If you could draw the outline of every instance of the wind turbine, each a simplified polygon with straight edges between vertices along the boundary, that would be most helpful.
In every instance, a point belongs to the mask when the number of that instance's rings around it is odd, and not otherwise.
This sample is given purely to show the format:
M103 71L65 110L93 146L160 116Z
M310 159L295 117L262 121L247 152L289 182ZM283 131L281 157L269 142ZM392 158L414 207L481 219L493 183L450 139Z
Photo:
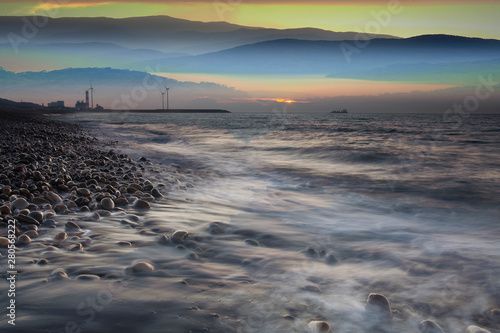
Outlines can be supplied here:
M93 89L95 88L92 87L92 83L90 80L90 85L91 101L91 110L94 110L93 93Z
M165 84L166 93L167 109L168 111L169 107L169 91L170 87L169 89Z
M164 103L165 105L164 96L165 96L165 92L161 91L162 99L162 110L166 109L165 108Z

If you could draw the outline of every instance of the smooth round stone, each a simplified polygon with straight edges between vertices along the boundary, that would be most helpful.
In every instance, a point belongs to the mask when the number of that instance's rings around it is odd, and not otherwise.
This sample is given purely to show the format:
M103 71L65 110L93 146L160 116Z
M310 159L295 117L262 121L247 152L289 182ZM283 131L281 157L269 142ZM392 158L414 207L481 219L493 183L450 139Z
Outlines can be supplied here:
M12 214L11 210L8 206L4 205L0 207L0 213L4 215L10 215Z
M9 244L11 244L9 239L5 237L0 237L0 248L7 248Z
M101 207L106 210L111 210L115 208L115 205L112 199L108 197L104 198L103 198L100 203Z
M17 209L25 209L29 207L29 204L27 200L23 198L18 198L20 199L17 199L12 202L12 206Z
M56 223L55 220L51 219L47 219L49 220L44 220L43 225L43 227L54 228L56 227Z
M117 197L119 198L115 199L114 204L115 202L115 206L124 206L129 205L129 201L124 197Z
M62 202L62 201L61 197L57 194L51 191L48 191L45 196L47 200L48 200L53 203L57 203Z
M130 242L126 241L118 241L116 244L120 246L126 247L130 247L133 245Z
M425 320L421 322L420 323L418 327L419 331L419 332L424 333L444 333L444 332L440 326L435 322L431 320Z
M75 243L77 244L73 244L67 249L70 251L84 251L83 245L80 243Z
M40 225L40 224L37 220L30 216L21 214L21 215L16 216L16 219L21 223L25 224Z
M69 278L65 270L61 268L57 268L59 269L55 269L52 273L51 271L50 277L51 279L56 280L65 279L69 279Z
M33 230L30 230L26 232L22 235L25 235L31 238L35 238L39 237L39 235L37 231Z
M76 191L78 195L83 196L90 196L91 194L90 190L89 190L86 188L78 188Z
M166 244L170 243L169 237L166 235L165 234L161 235L158 239L158 242L161 244Z
M40 211L32 211L28 216L33 218L40 223L42 223L44 219L44 213Z
M148 202L140 199L138 199L134 201L133 205L135 208L142 209L150 209L151 206L150 205Z
M78 207L78 205L73 201L69 201L67 204L68 209L73 209Z
M497 323L500 323L500 309L493 309L489 311L488 314L491 320Z
M54 240L58 242L64 241L68 236L66 232L62 232L58 233L55 237L54 235Z
M133 222L138 222L140 221L140 217L136 215L132 214L128 214L127 213L126 218L129 220Z
M336 255L331 254L327 256L325 262L326 260L326 263L330 265L334 265L338 263L340 261L334 256Z
M36 197L32 199L32 202L36 204L46 204L50 202L47 199L39 197Z
M158 189L154 188L151 191L151 195L156 198L160 198L164 196L163 195Z
M465 332L466 333L492 333L488 330L487 330L475 325L472 325L468 327L467 328Z
M19 211L19 215L28 215L30 214L30 210L26 208L27 209L23 209Z
M181 242L186 241L189 239L189 234L187 231L179 230L173 233L170 238L172 242L177 243Z
M387 297L381 294L376 293L369 294L365 308L366 311L375 315L380 319L388 320L392 319L392 311L390 303Z
M45 179L45 178L40 171L34 171L33 173L33 177L35 181L44 181Z
M18 237L17 244L20 245L25 245L30 244L32 240L31 239L30 237L24 234Z
M112 216L112 213L106 210L98 210L97 213L100 213L98 214L102 217L107 217Z
M260 244L257 240L251 239L248 239L244 240L245 243L252 246L256 246L256 247L260 246Z
M81 229L76 223L72 221L68 221L65 225L67 229L72 229L81 230Z
M140 273L151 272L155 270L154 266L151 263L143 261L139 261L131 266L130 268L132 272L136 273Z
M89 220L94 221L99 221L101 217L99 213L98 212L94 212L89 216Z
M324 321L312 321L308 324L307 328L309 333L333 333L333 331L329 323Z
M64 204L58 204L54 207L54 211L59 214L65 214L68 209L68 207Z
M96 275L88 274L81 274L76 277L77 280L86 281L96 281L100 280L100 277Z
M146 194L142 195L140 199L146 201L151 202L155 201L155 198L150 194Z
M49 263L47 259L41 259L36 262L38 265L47 265Z

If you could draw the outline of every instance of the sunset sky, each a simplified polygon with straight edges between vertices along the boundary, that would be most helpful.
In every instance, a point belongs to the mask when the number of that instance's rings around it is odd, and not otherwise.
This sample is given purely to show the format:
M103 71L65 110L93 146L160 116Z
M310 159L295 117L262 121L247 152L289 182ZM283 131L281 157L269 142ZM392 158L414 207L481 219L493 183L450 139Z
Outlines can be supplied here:
M103 16L117 18L136 16L165 15L192 20L205 21L225 21L241 25L280 28L312 27L336 31L354 31L367 32L367 24L379 17L380 30L374 32L405 37L423 34L438 33L487 38L500 38L500 30L497 22L500 15L500 5L498 1L489 0L477 1L468 0L454 1L439 0L435 1L406 0L396 1L363 0L355 1L313 1L306 4L302 1L285 0L281 1L245 0L177 1L154 0L144 1L111 1L55 0L35 2L21 2L10 0L1 0L0 5L0 12L4 15L22 16L27 15L45 15L53 17L90 17ZM387 13L390 5L397 9L387 17L380 13Z

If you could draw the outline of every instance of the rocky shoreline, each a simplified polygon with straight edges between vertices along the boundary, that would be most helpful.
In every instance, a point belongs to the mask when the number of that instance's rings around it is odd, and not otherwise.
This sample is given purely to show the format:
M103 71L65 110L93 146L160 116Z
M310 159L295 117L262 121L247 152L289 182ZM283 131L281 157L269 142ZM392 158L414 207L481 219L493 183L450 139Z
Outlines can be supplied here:
M21 277L25 273L30 275L26 283L32 282L33 276L47 283L54 281L74 281L90 283L101 280L120 281L135 284L123 276L152 277L172 279L171 298L188 297L182 292L175 296L178 288L196 288L196 282L181 274L175 276L174 266L187 270L191 269L167 261L163 270L146 257L120 262L126 269L119 273L112 267L107 268L94 258L95 264L78 266L78 260L89 253L97 258L109 251L109 257L120 257L124 252L99 244L103 238L99 232L89 233L89 226L108 218L142 236L149 236L155 243L177 249L193 251L188 258L196 263L218 254L214 247L209 255L211 238L230 234L223 223L211 223L207 230L209 236L193 236L183 229L171 229L151 223L147 229L142 215L157 203L166 203L165 195L174 187L181 184L177 165L164 166L161 178L153 177L155 170L145 156L135 159L108 148L114 144L103 142L91 136L81 125L59 121L27 112L22 114L0 111L0 117L4 129L0 134L0 252L2 263L6 263L7 251L13 238L19 260L15 268ZM410 307L394 307L386 296L371 292L366 301L364 319L374 324L364 324L373 332L394 332L393 322L407 321L421 333L445 333L439 324L432 320L421 320ZM214 331L228 331L229 327L236 324L235 318L226 319L232 325L225 326L217 323L221 315L212 311L221 308L215 305L207 306L206 314L198 302L187 309L180 310L175 302L168 311L180 313L176 318L189 318L189 325L197 321ZM335 323L320 317L310 320L305 328L308 332L335 332ZM59 318L52 324L40 325L49 329L77 331L78 326L73 320L65 323ZM141 243L120 238L119 232L108 236L117 248L130 248ZM487 327L498 324L500 310L493 309L478 320ZM221 281L211 277L206 278L217 299ZM490 333L491 331L473 325L466 329L466 333ZM15 223L14 237L8 237L11 220ZM285 314L282 320L297 320L292 310L290 314ZM175 260L175 253L164 250L169 260ZM0 271L2 276L7 276L7 267L2 264ZM320 253L313 249L308 257L318 258ZM245 243L258 247L258 242L248 243L254 239L245 239ZM72 261L77 263L70 268L67 263ZM31 329L37 320L30 319ZM101 327L93 331L106 331ZM120 331L114 327L108 331ZM236 313L225 313L230 317ZM248 230L242 235L247 238ZM121 310L117 304L116 313ZM170 176L166 180L165 172ZM102 230L108 226L99 226Z

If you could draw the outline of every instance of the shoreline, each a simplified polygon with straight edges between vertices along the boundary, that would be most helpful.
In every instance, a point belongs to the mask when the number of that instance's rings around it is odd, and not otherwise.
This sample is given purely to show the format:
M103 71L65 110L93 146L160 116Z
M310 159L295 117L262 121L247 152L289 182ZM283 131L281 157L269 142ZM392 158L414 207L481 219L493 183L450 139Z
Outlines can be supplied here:
M106 136L98 140L84 126L28 113L19 115L0 111L5 129L2 135L0 171L1 205L0 236L7 235L9 216L15 220L17 285L18 332L31 332L42 329L56 331L123 332L124 328L135 332L156 331L161 327L173 332L262 332L266 331L317 332L348 325L354 319L360 321L356 330L367 332L443 332L437 323L447 325L446 313L429 313L424 307L433 308L432 298L423 300L428 303L411 303L395 294L390 284L376 286L367 278L360 282L360 290L344 296L346 307L326 309L321 305L338 297L328 294L335 284L344 282L338 274L347 268L356 280L356 266L368 253L355 251L346 258L330 254L324 244L311 242L310 236L288 238L271 227L273 220L268 216L259 227L254 215L239 222L223 219L223 211L196 216L201 202L176 189L194 186L191 170L186 165L158 164L134 152L129 155L121 154L122 145L108 140ZM479 323L496 333L498 310L492 307L491 313L476 313L474 321L463 317L463 326ZM408 264L412 276L438 273L438 269L420 271ZM1 260L7 259L7 248L0 247ZM10 326L0 317L0 328ZM224 186L217 188L211 186L210 191L224 191ZM338 243L339 250L346 251L345 244ZM135 200L142 200L141 207L134 205ZM213 210L221 208L210 201ZM2 264L0 270L5 277L6 271Z

